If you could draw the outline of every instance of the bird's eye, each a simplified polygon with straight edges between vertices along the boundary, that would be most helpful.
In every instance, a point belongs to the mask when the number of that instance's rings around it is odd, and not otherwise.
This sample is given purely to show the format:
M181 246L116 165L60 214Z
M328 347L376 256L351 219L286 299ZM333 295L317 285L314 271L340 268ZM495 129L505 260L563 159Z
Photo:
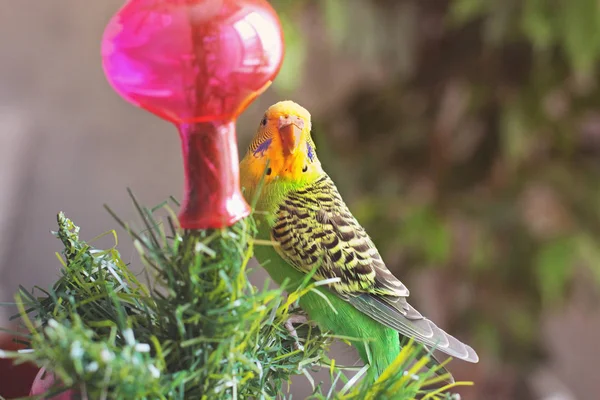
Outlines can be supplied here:
M261 125L264 126L266 126L267 122L267 119L265 115L261 121Z
M309 166L305 165L302 170L302 172L307 172L308 168L308 167Z
M266 174L267 176L271 174L272 173L272 169L269 167L268 169L267 167Z

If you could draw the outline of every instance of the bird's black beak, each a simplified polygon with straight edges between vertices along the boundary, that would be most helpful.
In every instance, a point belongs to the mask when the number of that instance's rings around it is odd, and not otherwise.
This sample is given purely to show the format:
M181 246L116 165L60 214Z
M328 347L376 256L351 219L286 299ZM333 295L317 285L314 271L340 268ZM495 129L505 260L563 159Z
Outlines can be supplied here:
M282 141L283 150L285 155L290 155L294 154L300 143L303 127L304 129L304 120L297 116L291 116L287 115L279 117L279 123L278 127L280 136Z

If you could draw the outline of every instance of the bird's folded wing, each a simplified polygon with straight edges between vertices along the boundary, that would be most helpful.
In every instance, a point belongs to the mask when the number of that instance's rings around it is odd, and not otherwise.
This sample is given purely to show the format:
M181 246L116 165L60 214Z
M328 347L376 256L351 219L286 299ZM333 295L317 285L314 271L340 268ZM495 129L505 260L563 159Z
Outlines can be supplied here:
M409 295L408 289L388 270L375 246L365 231L351 214L329 177L325 177L303 189L291 192L280 205L277 211L275 223L271 231L271 239L278 244L275 249L286 261L303 272L308 273L316 268L315 279L339 278L340 282L334 283L330 286L340 295L348 295L358 293L371 293L400 297Z
M301 271L307 273L316 269L314 276L317 280L339 277L339 281L328 285L331 290L359 310L384 325L396 330L402 334L460 359L475 362L479 359L473 349L447 334L433 323L424 317L406 301L409 291L387 268L374 244L365 231L352 215L329 177L324 177L305 188L290 193L278 208L276 221L271 232L271 237L278 245L275 249L286 261Z

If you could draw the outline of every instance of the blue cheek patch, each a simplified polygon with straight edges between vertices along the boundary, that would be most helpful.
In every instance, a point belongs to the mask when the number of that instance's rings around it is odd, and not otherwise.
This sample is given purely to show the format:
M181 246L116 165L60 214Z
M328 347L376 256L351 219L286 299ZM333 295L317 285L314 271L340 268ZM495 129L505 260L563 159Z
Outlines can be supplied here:
M314 155L314 150L310 143L307 142L307 155L311 163L312 161L313 163L315 154Z
M254 150L253 155L256 157L263 157L265 152L266 152L271 144L272 140L273 139L268 139L263 142Z

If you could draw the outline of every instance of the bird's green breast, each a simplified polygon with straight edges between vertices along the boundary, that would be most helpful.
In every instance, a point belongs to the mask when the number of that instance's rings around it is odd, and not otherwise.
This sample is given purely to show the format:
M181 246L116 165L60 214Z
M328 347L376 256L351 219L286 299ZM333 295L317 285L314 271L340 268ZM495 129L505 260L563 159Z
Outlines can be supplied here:
M310 319L318 324L321 328L334 334L359 339L355 345L362 359L366 362L371 358L373 367L372 373L377 376L393 361L400 349L398 332L384 326L359 311L350 304L325 287L320 287L316 289L329 300L328 301L318 294L311 292L304 295L299 301L300 307L308 314ZM285 289L289 292L297 289L306 275L288 263L277 253L272 245L257 245L254 250L256 258L269 274L272 279L280 285L287 281ZM269 210L269 215L262 213L255 214L259 230L258 238L270 242L272 228L277 222L275 216L277 204L272 204L272 199L279 198L282 202L285 194L277 193L271 196L270 201L263 202L262 206L265 211ZM361 341L368 341L370 350L366 351L365 344ZM295 189L287 188L286 195Z
M399 335L395 330L385 327L359 311L323 286L315 289L327 298L330 304L319 295L313 292L306 293L299 301L299 305L308 315L310 320L316 322L322 330L330 331L336 335L359 339L354 344L364 362L372 360L372 379L379 375L395 358L400 351ZM303 280L304 274L285 262L274 250L272 246L263 245L255 247L255 256L268 272L272 279L280 285L287 280L286 290L289 292L297 289ZM367 350L365 342L369 344L369 350ZM262 237L268 238L268 235Z

